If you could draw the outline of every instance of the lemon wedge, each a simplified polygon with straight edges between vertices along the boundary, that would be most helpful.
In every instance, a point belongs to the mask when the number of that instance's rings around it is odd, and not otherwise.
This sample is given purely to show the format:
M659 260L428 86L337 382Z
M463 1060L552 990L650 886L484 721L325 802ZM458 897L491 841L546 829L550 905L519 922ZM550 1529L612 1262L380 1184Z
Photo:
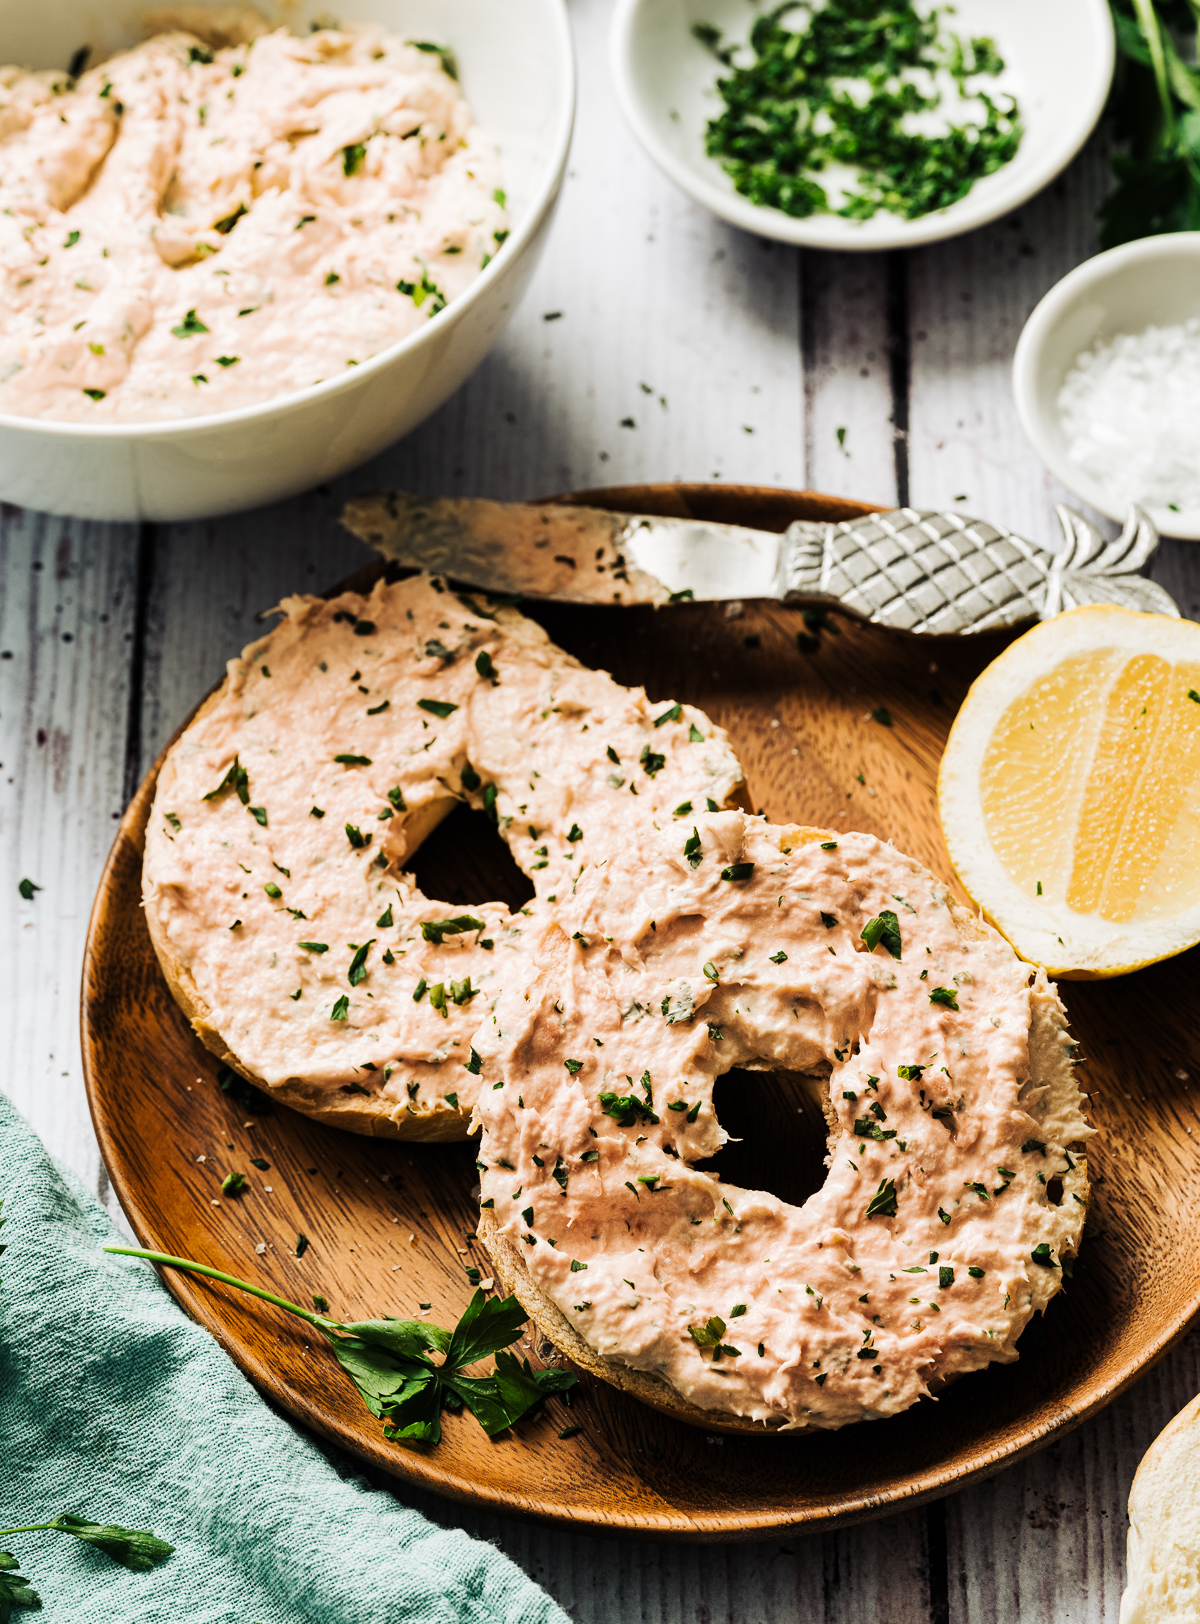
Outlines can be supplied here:
M1067 611L1021 636L976 679L953 726L941 764L937 794L943 834L954 867L966 891L1022 957L1066 979L1114 976L1178 953L1200 941L1200 624L1106 605L1090 605Z

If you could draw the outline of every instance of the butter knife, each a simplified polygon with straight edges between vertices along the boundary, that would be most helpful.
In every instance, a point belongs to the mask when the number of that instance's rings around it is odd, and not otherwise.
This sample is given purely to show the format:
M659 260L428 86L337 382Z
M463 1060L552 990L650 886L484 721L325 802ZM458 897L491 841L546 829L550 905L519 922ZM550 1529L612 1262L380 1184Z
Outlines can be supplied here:
M1089 521L1063 505L1055 508L1064 532L1063 549L1053 554L998 526L955 513L904 508L842 522L796 520L781 534L693 519L663 518L557 504L527 505L386 491L351 499L342 516L345 527L388 559L494 593L606 605L662 605L681 601L771 599L787 604L829 606L878 625L933 636L969 634L1009 627L1084 603L1107 603L1177 617L1181 611L1163 589L1140 574L1158 549L1158 533L1144 512L1132 507L1122 535L1110 542Z

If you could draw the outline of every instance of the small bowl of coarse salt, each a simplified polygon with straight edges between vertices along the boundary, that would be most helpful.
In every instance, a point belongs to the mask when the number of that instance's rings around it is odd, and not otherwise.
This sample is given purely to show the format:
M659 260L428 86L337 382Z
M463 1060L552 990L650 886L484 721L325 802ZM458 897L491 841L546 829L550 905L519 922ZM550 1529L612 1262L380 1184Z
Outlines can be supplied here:
M1161 533L1200 541L1200 233L1187 232L1151 237L1102 253L1076 268L1043 298L1024 327L1014 357L1013 384L1017 408L1024 430L1049 469L1077 496L1110 519L1123 520L1131 502L1143 507Z

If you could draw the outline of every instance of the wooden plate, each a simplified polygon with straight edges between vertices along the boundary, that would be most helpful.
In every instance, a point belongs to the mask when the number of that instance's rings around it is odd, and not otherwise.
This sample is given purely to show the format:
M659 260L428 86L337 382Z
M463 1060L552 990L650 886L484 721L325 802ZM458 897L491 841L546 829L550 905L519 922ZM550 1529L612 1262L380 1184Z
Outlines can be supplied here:
M490 1443L470 1416L447 1416L442 1444L429 1451L389 1445L329 1356L301 1323L222 1287L168 1270L167 1285L273 1403L343 1448L419 1487L503 1512L657 1537L734 1538L855 1521L956 1488L1042 1446L1107 1403L1168 1349L1200 1307L1200 1183L1192 1077L1200 1077L1194 1016L1197 955L1192 953L1119 980L1064 986L1092 1100L1095 1205L1072 1285L1023 1336L1019 1363L974 1374L896 1419L828 1434L756 1438L706 1436L585 1377L572 1410L553 1400L543 1416ZM145 1246L205 1261L304 1302L321 1292L344 1318L406 1314L428 1301L434 1321L452 1325L471 1295L466 1268L492 1273L475 1233L473 1146L407 1147L340 1134L284 1109L253 1118L217 1090L215 1062L192 1036L160 976L142 917L139 885L143 832L157 767L126 812L102 880L88 935L82 994L83 1057L91 1110L112 1184ZM935 775L946 732L972 678L1004 645L1005 637L933 643L840 620L833 629L806 628L801 612L758 603L733 616L720 606L681 605L666 611L545 606L530 611L566 649L660 699L688 699L729 728L758 807L776 819L873 831L950 878L936 812ZM724 1176L799 1201L822 1182L824 1139L780 1078L754 1077L756 1110L739 1118L731 1087L720 1105L723 1122L745 1142L721 1153ZM496 896L518 904L530 890L485 820L464 810L443 823L414 865L427 894L458 904ZM590 501L618 508L693 515L781 529L795 516L851 517L867 508L804 493L698 486L650 486L586 493ZM231 1168L251 1176L244 1198L223 1200L219 1182ZM297 1232L312 1242L298 1260Z

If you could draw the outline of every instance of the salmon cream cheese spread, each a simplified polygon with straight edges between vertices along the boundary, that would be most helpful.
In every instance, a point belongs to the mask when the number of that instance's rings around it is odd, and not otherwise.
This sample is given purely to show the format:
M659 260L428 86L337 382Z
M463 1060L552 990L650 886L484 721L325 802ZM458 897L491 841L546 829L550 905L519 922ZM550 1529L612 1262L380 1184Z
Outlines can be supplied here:
M71 80L60 74L0 69L0 411L53 420L127 422L175 419L251 405L333 378L415 331L469 285L508 235L497 149L474 125L447 51L365 27L296 37L280 29L216 51L185 31L161 34Z
M519 612L454 592L426 576L328 600L295 596L283 603L283 620L229 664L227 679L174 744L161 771L146 838L143 896L152 940L172 988L206 1044L291 1105L360 1131L412 1138L464 1138L480 1071L470 1040L508 977L525 984L524 942L542 910L565 898L586 866L622 847L638 851L651 827L728 803L743 777L723 732L693 707L648 699L575 661ZM493 821L538 896L516 915L495 901L449 906L424 897L403 867L432 826L462 801Z
M1062 1006L1043 972L1019 960L999 934L962 912L928 871L871 836L778 827L736 811L676 819L597 862L540 926L529 950L537 973L510 982L474 1040L479 1057L483 1230L502 1277L516 1269L542 1330L592 1369L639 1374L638 1396L699 1418L786 1427L831 1427L901 1411L951 1377L1015 1356L1020 1330L1060 1287L1081 1238L1088 1186L1078 1144L1087 1137ZM784 1068L818 1077L831 1129L826 1183L799 1208L762 1191L737 1188L695 1165L718 1152L725 1137L713 1109L713 1082L731 1067Z

